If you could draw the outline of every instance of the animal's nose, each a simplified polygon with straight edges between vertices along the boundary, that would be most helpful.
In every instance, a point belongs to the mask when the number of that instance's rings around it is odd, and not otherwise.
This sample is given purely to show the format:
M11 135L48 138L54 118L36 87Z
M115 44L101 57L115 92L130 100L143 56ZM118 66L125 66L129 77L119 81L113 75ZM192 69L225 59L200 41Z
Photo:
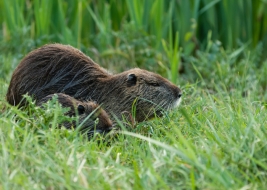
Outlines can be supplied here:
M106 132L111 132L109 131L113 130L114 127L112 126L105 129Z
M181 98L182 94L182 90L178 87L176 87L176 96L177 98Z
M177 86L173 84L168 86L171 90L173 92L173 96L176 98L181 98L182 94L182 90Z

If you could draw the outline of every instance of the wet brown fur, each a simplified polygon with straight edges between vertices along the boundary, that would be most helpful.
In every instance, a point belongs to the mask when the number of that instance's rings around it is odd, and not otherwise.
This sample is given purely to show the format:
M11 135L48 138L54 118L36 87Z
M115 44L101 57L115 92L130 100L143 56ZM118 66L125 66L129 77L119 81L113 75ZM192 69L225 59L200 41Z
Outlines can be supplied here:
M48 44L30 52L21 62L14 71L6 97L8 102L12 105L18 105L22 106L26 103L23 100L22 95L27 93L37 100L41 99L50 94L57 93L64 93L80 100L92 100L98 103L106 110L108 114L113 115L120 119L122 112L131 112L134 101L136 108L136 121L143 121L154 116L156 114L160 115L160 109L165 110L174 107L181 95L181 91L178 87L159 75L142 69L136 68L117 74L112 75L95 63L87 56L77 49L68 45L54 44Z

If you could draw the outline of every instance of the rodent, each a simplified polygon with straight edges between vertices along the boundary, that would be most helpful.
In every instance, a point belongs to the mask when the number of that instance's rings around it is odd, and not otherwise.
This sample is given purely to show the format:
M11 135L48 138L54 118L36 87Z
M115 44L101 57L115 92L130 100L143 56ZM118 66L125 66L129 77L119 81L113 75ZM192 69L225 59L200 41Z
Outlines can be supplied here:
M55 96L56 97L58 102L63 106L61 107L69 108L69 109L65 114L71 117L73 117L77 115L79 117L78 124L78 125L82 126L78 129L82 132L86 132L88 137L90 138L94 133L95 132L103 134L106 133L110 132L113 128L112 126L112 122L109 117L107 113L97 104L91 101L80 101L68 95L61 93L57 93L55 94L51 94L41 99L36 102L36 105L42 107L42 105L50 100ZM78 127L75 120L72 121L74 122L64 122L62 125L68 129L74 128Z
M135 121L139 122L152 118L156 115L161 116L162 110L166 110L175 107L180 103L182 92L178 87L166 79L157 74L142 69L136 68L117 74L110 74L91 59L79 50L69 45L55 44L48 44L32 51L24 57L13 73L6 97L7 101L12 105L24 106L23 95L27 93L35 99L41 99L50 94L57 93L64 93L76 99L83 100L95 101L105 109L110 116L121 119L123 112L131 113L133 106L136 106Z

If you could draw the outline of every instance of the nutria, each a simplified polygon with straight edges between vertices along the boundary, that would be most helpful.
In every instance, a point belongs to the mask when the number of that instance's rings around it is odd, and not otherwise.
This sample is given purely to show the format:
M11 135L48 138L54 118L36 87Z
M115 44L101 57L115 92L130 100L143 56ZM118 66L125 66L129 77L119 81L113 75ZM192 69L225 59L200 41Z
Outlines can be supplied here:
M8 102L12 105L17 105L21 106L25 105L22 96L27 93L37 99L41 99L49 94L58 93L64 93L70 95L76 99L94 101L101 105L111 116L115 116L120 119L122 112L126 112L131 113L134 106L136 111L134 119L138 122L143 121L156 115L161 115L162 111L178 106L182 94L180 89L166 79L157 74L142 69L136 68L114 75L109 73L80 51L72 46L59 44L47 44L31 52L22 60L13 73L6 97Z
M56 97L58 102L63 106L61 107L69 108L69 109L65 114L73 118L78 114L79 120L78 124L82 126L78 129L80 130L87 133L89 138L95 132L102 133L106 133L112 130L112 123L108 115L100 106L95 103L91 101L79 101L74 98L62 93L55 93L57 94L52 94L45 97L37 101L36 105L42 107L42 105L50 100L55 96ZM76 122L74 119L73 122L64 122L62 125L68 129L74 128L78 127L76 126Z

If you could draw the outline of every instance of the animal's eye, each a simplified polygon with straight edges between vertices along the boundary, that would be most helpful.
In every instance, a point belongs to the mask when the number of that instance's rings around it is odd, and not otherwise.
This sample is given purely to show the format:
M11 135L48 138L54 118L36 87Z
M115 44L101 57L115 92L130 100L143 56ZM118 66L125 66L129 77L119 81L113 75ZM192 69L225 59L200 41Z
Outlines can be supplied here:
M159 86L159 83L155 82L148 83L152 86Z
M85 110L85 107L82 105L78 105L77 109L78 111L79 116L80 115L84 114Z

